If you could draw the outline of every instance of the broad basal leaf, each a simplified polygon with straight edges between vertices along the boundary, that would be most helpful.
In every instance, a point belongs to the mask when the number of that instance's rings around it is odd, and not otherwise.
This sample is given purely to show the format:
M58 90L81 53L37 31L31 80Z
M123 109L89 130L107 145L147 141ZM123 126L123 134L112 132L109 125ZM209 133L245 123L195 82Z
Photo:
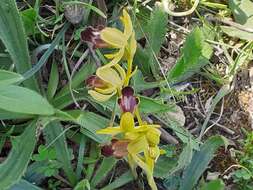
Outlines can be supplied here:
M10 54L12 58L18 72L18 73L22 74L31 68L31 64L29 54L27 42L25 33L21 18L18 11L15 0L1 0L0 3L0 38L3 42L6 48ZM38 90L37 84L34 78L32 76L31 78L23 82L25 83L26 87L30 88L34 90Z
M19 113L31 114L44 115L50 115L54 114L54 108L48 103L46 99L45 99L40 95L36 92L29 89L17 86L11 85L7 86L0 87L0 109L1 109L12 112Z
M225 142L224 141L224 137L218 136L214 136L210 138L200 147L200 151L195 152L193 156L192 161L188 167L186 169L183 174L182 180L181 181L179 190L192 190L207 167L209 163L212 159L213 158L215 153L219 147L227 143Z
M33 151L36 144L36 121L33 121L25 130L20 136L15 138L12 143L12 148L7 158L4 162L0 164L0 186L1 190L3 190L7 189L11 186L19 181L23 175L26 169Z
M23 79L22 75L21 75L17 73L5 70L0 70L0 86L13 84Z

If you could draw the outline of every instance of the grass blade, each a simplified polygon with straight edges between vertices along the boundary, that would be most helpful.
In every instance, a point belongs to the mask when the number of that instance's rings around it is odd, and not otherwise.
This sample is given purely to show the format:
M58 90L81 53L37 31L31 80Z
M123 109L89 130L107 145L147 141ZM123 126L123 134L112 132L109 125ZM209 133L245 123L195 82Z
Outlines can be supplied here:
M50 101L54 96L56 92L59 81L59 74L58 69L56 63L53 63L52 66L49 79L47 91L47 96Z
M43 55L35 66L28 70L28 69L23 72L24 74L23 73L24 80L26 80L33 76L35 73L39 71L41 67L45 64L49 57L53 52L55 48L59 43L65 33L69 27L71 25L68 23L66 23L59 33L58 33L56 37L51 44L51 45Z

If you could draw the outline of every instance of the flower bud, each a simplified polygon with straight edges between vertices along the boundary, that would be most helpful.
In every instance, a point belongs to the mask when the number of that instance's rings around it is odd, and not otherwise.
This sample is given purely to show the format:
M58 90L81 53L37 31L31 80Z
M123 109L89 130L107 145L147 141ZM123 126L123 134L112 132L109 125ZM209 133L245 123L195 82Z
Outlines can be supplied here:
M153 146L155 147L150 147L149 150L149 155L152 159L156 160L159 156L160 154L160 150L158 146Z
M152 128L148 130L146 135L148 142L150 146L155 146L159 144L160 140L160 136L161 132L157 129L156 128Z

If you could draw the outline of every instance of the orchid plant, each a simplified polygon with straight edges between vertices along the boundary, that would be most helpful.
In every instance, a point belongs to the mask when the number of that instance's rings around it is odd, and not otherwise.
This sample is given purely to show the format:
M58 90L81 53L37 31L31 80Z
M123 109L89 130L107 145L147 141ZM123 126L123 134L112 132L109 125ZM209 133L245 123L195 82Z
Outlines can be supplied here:
M163 151L159 149L160 134L159 125L149 124L145 121L143 121L140 113L138 107L140 100L134 93L134 89L129 85L131 78L134 74L133 67L133 59L136 51L137 43L135 38L135 34L130 16L125 8L122 15L121 20L124 27L124 31L111 27L99 28L88 27L81 33L82 40L90 44L94 48L109 48L116 51L110 54L103 55L110 60L108 63L98 68L95 75L92 76L87 79L86 84L91 89L87 92L97 101L104 102L116 95L118 99L118 104L121 110L120 125L115 127L111 126L97 131L98 134L106 134L112 137L111 143L102 146L102 154L105 156L113 156L116 158L126 158L135 177L137 177L136 168L138 166L145 172L149 184L152 190L157 190L156 184L153 177L154 166L159 156ZM126 66L119 65L124 61L128 62ZM125 66L127 70L125 72Z

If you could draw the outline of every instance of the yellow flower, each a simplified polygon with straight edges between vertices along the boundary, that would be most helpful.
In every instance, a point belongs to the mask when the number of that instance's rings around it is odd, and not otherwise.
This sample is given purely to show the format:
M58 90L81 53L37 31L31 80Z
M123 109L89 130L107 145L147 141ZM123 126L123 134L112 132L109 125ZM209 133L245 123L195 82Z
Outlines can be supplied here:
M148 182L152 190L157 190L157 188L153 176L154 165L160 154L160 150L158 146L160 140L160 136L161 132L157 129L161 126L157 125L149 125L145 123L139 126L135 126L134 121L134 116L130 112L126 112L122 114L120 122L120 126L114 127L109 127L97 131L98 134L108 134L114 136L119 134L123 134L123 139L128 141L129 143L127 147L128 155L128 161L131 168L134 173L136 166L140 166L147 175Z
M110 67L101 67L97 69L96 73L96 77L88 82L91 87L94 87L94 89L88 91L88 95L89 94L96 100L102 102L109 100L110 98L118 92L120 92L122 88L126 78L126 74L124 69L118 64L116 64Z
M119 62L122 58L126 58L126 59L128 63L128 68L127 79L129 80L131 72L132 72L132 63L134 55L136 51L137 42L136 42L135 38L135 34L133 30L132 22L130 17L126 10L124 8L123 13L121 20L122 22L124 27L124 31L123 32L115 28L107 27L103 29L100 33L101 39L113 48L117 49L119 50L115 53L105 55L108 59L112 59L109 63L102 67L110 67L115 64Z

